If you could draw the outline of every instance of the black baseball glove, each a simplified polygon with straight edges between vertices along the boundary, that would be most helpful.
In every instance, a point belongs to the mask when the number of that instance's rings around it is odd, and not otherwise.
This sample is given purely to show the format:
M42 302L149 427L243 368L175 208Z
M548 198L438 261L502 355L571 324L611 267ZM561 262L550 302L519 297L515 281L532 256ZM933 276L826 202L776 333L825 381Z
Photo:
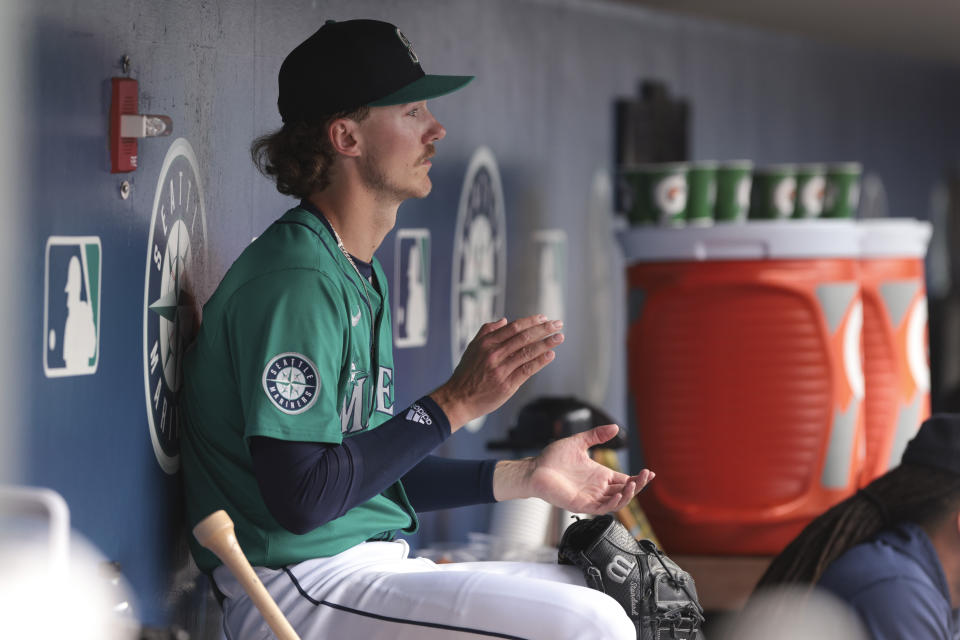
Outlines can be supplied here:
M610 514L589 519L580 519L568 527L560 542L558 560L560 564L570 564L580 567L584 572L588 586L609 595L618 601L635 624L638 640L702 640L701 627L704 620L703 610L698 601L693 578L673 562L649 540L635 540L621 523Z

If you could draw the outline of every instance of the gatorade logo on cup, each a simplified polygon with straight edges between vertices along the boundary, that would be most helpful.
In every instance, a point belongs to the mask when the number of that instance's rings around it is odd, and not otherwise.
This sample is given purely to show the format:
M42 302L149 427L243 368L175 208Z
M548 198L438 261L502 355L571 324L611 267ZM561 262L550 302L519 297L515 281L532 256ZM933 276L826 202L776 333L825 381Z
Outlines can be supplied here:
M812 176L804 185L800 194L800 199L804 210L812 217L816 217L821 214L824 206L825 180L824 176Z
M657 185L655 191L655 197L657 206L664 215L672 218L685 210L687 201L687 183L685 177L677 175L672 175L664 178Z
M774 190L773 197L773 202L774 208L779 218L786 218L791 216L793 212L794 203L796 192L796 179L792 177L786 177L778 183Z
M750 206L750 199L752 180L750 176L745 176L737 183L736 192L737 205L744 211Z

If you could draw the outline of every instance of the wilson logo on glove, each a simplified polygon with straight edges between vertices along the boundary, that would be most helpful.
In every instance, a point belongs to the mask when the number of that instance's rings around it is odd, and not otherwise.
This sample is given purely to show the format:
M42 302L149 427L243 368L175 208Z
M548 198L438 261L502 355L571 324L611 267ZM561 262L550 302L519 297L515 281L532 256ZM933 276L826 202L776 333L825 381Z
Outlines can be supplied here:
M609 578L617 583L622 584L629 577L630 573L636 566L636 562L631 562L621 555L616 555L612 561L606 566L606 573Z

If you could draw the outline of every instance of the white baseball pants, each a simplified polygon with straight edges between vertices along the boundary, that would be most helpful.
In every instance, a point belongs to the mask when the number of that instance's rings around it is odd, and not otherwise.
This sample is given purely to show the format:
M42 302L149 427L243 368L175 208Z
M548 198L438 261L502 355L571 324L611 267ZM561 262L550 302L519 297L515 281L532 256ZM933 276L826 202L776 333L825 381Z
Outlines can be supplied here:
M332 557L309 560L280 570L257 567L257 574L303 640L479 640L486 638L537 640L636 640L636 630L618 601L586 586L580 568L542 563L508 562L475 562L438 565L428 559L408 557L409 547L405 541L363 543ZM228 640L264 640L274 638L260 614L225 566L215 570L214 579L224 595L224 631Z

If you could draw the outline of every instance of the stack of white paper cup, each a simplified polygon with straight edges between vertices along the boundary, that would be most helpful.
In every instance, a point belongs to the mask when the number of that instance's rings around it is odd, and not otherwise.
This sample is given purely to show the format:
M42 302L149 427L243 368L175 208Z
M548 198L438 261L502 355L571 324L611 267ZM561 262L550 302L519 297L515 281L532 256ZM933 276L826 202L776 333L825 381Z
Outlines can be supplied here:
M491 529L491 534L493 538L492 559L498 560L517 559L522 555L545 544L551 521L552 508L550 504L538 498L502 501L494 505Z

